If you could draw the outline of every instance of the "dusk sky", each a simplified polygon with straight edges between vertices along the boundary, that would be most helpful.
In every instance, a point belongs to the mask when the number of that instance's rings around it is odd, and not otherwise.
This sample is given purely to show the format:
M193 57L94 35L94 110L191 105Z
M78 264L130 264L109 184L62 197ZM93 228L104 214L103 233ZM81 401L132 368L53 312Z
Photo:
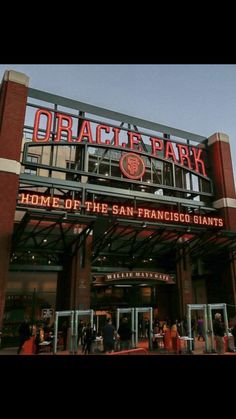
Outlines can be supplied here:
M222 132L229 135L235 176L236 178L236 65L143 65L139 64L127 65L90 65L77 64L73 65L32 65L0 64L0 78L2 78L5 70L11 69L25 73L30 77L30 87L45 91L130 115L198 134L207 137L216 132Z

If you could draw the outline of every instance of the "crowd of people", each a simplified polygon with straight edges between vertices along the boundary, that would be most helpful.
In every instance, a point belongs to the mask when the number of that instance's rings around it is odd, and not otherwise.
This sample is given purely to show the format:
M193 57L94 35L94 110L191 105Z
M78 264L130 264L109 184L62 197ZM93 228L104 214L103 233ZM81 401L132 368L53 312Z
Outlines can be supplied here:
M92 327L90 322L86 323L83 319L79 319L77 335L77 346L83 354L89 354L94 351L95 343L102 342L99 348L98 352L110 353L116 351L129 350L132 346L132 331L130 322L127 316L123 316L117 330L112 322L112 318L108 317L105 324L100 331L96 331L95 327ZM151 329L150 320L146 317L141 317L138 327L138 336L139 340L149 339L151 332L153 349L159 349L160 345L168 349L173 349L177 354L179 350L177 344L178 338L189 336L188 323L186 317L182 320L177 319L171 323L168 318L162 321L155 317ZM34 354L39 353L43 345L49 345L52 351L54 332L54 325L47 322L38 322L38 324L31 326L29 320L25 319L19 327L19 345L17 353L20 354L25 343L28 340L33 336L34 338ZM234 352L236 352L236 316L231 322L229 331L227 331L220 313L215 313L213 321L213 329L215 345L215 351L219 354L225 353L225 339L226 333L231 333L234 341ZM209 332L205 330L204 320L201 315L196 320L192 317L191 322L191 331L192 341L191 350L194 350L195 340L204 342ZM59 325L58 332L59 340L64 351L68 349L68 336L69 324L66 319Z
M32 348L31 350L32 354L39 354L41 347L42 343L45 346L49 346L50 350L52 350L53 336L53 331L54 329L53 324L49 324L49 322L37 322L36 324L32 324L27 316L20 325L18 330L19 336L19 345L17 350L17 354L22 354L24 351L24 346L27 341L32 340Z
M112 318L108 317L104 326L101 331L96 332L96 330L91 328L91 323L85 324L82 319L79 321L78 330L78 347L82 347L82 353L87 354L91 353L92 345L94 341L98 340L102 340L103 346L102 352L106 353L110 353L116 350L121 350L130 349L131 347L132 332L127 316L124 316L117 331L112 322Z

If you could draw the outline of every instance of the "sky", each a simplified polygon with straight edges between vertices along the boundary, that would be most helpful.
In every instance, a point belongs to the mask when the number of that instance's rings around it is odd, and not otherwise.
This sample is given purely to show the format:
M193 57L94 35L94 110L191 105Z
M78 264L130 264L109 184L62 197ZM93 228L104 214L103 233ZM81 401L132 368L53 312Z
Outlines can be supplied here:
M0 64L0 81L5 71L10 69L22 72L28 75L30 79L30 87L63 96L83 102L162 124L208 137L218 131L229 135L235 177L236 179L236 65L192 65L130 64L108 65L98 64L52 65L34 64L30 65Z

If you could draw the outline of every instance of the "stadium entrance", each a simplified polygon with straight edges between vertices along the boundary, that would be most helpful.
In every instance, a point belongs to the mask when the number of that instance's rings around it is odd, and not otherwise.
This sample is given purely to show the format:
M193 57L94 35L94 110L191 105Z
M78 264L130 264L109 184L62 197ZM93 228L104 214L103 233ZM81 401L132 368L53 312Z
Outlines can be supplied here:
M0 189L3 215L0 224L1 274L0 290L1 322L5 306L5 319L13 308L10 304L4 304L14 295L30 296L27 307L22 305L24 313L34 321L40 319L43 309L64 310L96 310L113 311L117 308L152 307L155 315L162 319L169 317L173 320L185 317L187 304L223 301L232 306L236 306L235 263L236 239L236 205L234 181L228 136L218 133L208 138L192 133L115 112L37 90L28 87L28 77L19 73L7 71L1 86Z

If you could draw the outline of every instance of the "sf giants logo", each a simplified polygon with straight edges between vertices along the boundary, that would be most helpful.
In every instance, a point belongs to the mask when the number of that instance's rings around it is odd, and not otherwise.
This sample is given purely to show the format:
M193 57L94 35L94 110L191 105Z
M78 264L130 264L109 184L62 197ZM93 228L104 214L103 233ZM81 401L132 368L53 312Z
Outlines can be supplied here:
M137 155L133 153L125 153L121 158L119 163L121 171L123 175L131 179L139 179L144 175L145 171L145 165L143 159Z

